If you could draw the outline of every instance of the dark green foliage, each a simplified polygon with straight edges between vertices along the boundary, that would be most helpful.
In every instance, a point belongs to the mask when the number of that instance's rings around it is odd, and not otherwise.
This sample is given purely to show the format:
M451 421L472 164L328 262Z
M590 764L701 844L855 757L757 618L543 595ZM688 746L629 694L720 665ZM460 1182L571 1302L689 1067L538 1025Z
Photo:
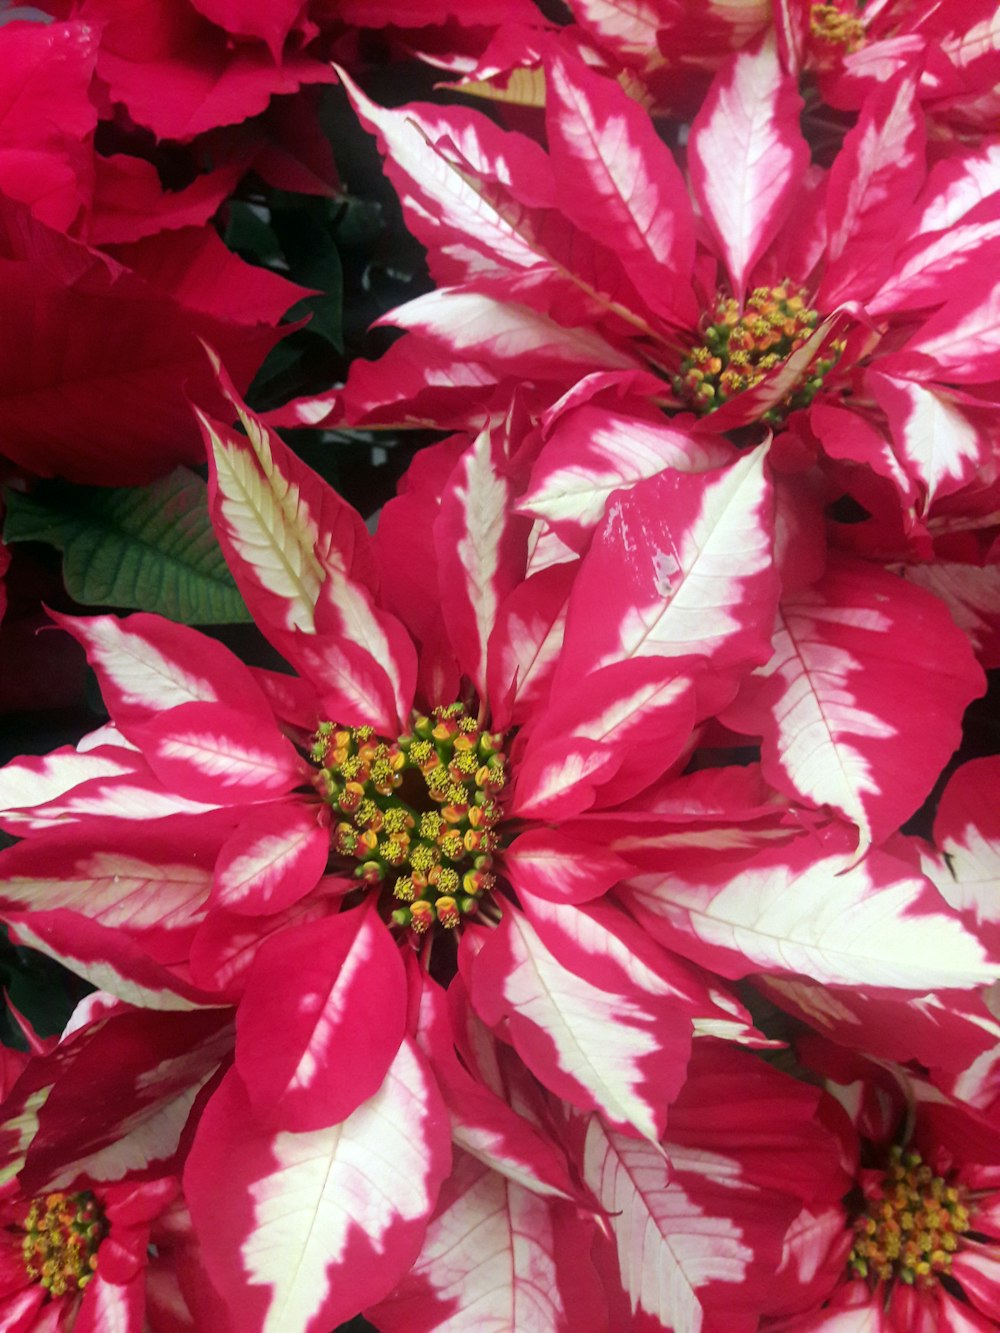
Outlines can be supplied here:
M220 624L246 621L250 618L224 560L209 520L206 483L194 472L183 467L143 488L107 488L72 486L57 482L43 482L29 495L8 491L5 541L40 541L63 550L65 586L80 605L140 608L188 624Z

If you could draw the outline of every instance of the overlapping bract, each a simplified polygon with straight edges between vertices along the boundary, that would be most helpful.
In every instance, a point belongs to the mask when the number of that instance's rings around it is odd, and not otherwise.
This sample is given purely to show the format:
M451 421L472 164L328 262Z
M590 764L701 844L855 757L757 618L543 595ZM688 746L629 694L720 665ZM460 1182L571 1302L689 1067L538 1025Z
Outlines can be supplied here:
M481 95L545 87L545 144L458 106L382 107L342 74L361 121L373 130L439 288L391 316L406 332L379 364L358 364L344 391L279 413L285 422L419 425L456 433L422 450L375 532L245 407L213 356L225 420L200 401L215 533L259 629L291 670L247 666L215 640L149 615L56 618L84 647L112 720L78 744L0 770L2 825L22 841L0 854L0 910L16 941L51 954L104 990L87 1027L20 1072L1 1131L20 1193L180 1175L196 1242L169 1291L187 1301L192 1272L235 1330L322 1333L361 1310L384 1330L648 1330L734 1333L850 1327L984 1329L998 1318L995 1112L1000 1091L998 868L994 758L959 764L929 821L929 801L997 654L995 280L996 144L973 139L988 111L991 53L964 49L980 13L855 14L846 6L712 6L694 61L691 5L579 3L573 29L532 28L516 83L499 32L474 69L461 42L441 61ZM305 38L302 13L205 2L189 22L222 26L261 64ZM857 1202L889 1189L895 1162L907 1188L937 1190L904 1255L880 1253L881 1223ZM805 67L858 119L839 145L811 161L796 76ZM684 152L668 149L642 96L680 69L676 98L696 101ZM127 1111L112 1125L90 1110L67 1144L86 1057ZM418 10L372 3L367 22L403 28ZM533 22L527 6L496 5L483 21ZM856 1175L860 1139L886 1159ZM98 1254L101 1287L131 1289ZM49 1308L17 1270L26 1311ZM786 1045L805 1026L827 1039Z

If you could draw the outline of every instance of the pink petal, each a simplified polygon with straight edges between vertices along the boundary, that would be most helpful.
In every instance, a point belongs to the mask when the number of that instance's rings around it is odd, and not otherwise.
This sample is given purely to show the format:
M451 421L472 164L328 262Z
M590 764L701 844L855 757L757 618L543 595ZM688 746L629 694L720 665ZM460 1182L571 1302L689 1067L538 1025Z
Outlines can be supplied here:
M968 637L982 666L987 670L1000 666L1000 563L981 566L940 559L932 563L906 566L903 576L942 601L947 607L955 623Z
M777 233L789 211L798 179L807 167L810 153L797 125L801 104L793 77L782 73L773 36L765 37L753 48L739 52L716 78L692 125L689 145L692 188L708 224L721 249L730 275L732 293L741 300L750 270Z
M700 657L718 667L762 661L778 592L772 557L773 523L771 486L765 470L766 446L745 454L727 469L693 475L671 471L658 474L612 500L577 579L571 599L559 678L564 681L633 656Z
M908 73L881 88L866 101L856 126L849 132L830 172L827 186L828 266L818 297L821 308L829 308L845 300L864 299L889 266L892 246L899 241L899 218L911 204L923 180L925 136L923 117L916 100L916 74Z
M630 881L627 898L659 938L697 962L731 978L757 971L800 974L831 984L912 989L962 988L991 983L998 963L947 906L928 880L908 865L874 849L858 864L842 851L822 853L806 838L785 847L756 854L739 869L702 857L686 866L677 855L670 875L648 874Z
M888 419L890 433L897 456L924 496L919 510L923 512L940 497L962 489L986 466L991 454L989 438L947 394L909 380L871 372L866 379Z
M487 697L492 701L492 721L499 729L522 722L546 696L561 652L568 599L576 572L576 562L541 569L516 586L500 604L489 646Z
M530 918L510 908L476 958L473 970L472 998L479 1012L492 1026L505 1017L513 1044L532 1072L558 1096L583 1109L600 1108L609 1119L654 1140L662 1133L666 1109L681 1084L691 1041L691 1022L686 1000L662 971L639 963L635 976L629 975L624 964L632 922L590 909L557 906L539 901Z
M282 805L255 811L224 844L215 865L212 901L230 912L252 915L279 911L300 899L313 889L325 870L330 849L329 830L321 820L319 805Z
M505 1098L478 1080L457 1057L446 995L430 978L422 977L417 1042L428 1058L448 1110L454 1144L497 1172L539 1195L578 1199L579 1192L570 1175L562 1149L541 1127L513 1109Z
M583 549L603 515L611 492L628 489L643 479L667 470L701 473L733 461L731 447L711 436L700 435L686 425L644 418L586 404L559 417L534 465L527 490L518 503L521 511L546 520L575 549Z
M217 1003L216 997L199 990L167 968L153 961L121 931L110 929L77 913L61 909L42 911L36 909L28 913L5 912L4 918L9 926L12 940L52 957L99 989L104 990L134 1006L168 1010L193 1008Z
M615 250L640 292L656 311L679 323L692 323L697 314L689 286L694 257L694 224L682 174L646 112L613 79L597 74L581 61L561 55L547 64L546 132L563 213L599 241Z
M10 815L23 822L31 817L27 813L34 807L46 805L87 782L129 775L147 768L140 755L118 746L101 746L93 750L80 750L66 745L43 756L28 756L11 761L0 770L0 807L9 821Z
M487 647L501 602L523 580L529 520L513 513L514 486L508 470L512 446L510 419L496 425L487 424L462 456L450 476L434 526L442 612L459 665L475 685L481 698L487 697Z
M412 330L425 342L457 357L482 362L499 376L515 373L523 377L526 367L534 379L559 379L597 369L633 369L641 364L588 328L565 328L539 311L462 288L440 288L392 310L378 322Z
M568 1333L570 1328L562 1295L551 1204L464 1154L458 1158L453 1175L445 1185L436 1215L428 1228L424 1245L412 1268L388 1300L366 1314L383 1333L431 1333L435 1330L516 1330L520 1333Z
M1000 775L1000 758L989 756L965 762L953 772L941 797L934 825L934 840L937 847L947 858L947 871L938 881L942 893L956 910L972 912L977 921L1000 923L1000 820L996 800Z
M522 815L556 808L552 803L558 795L559 808L568 814L571 803L581 809L592 803L594 794L600 804L618 804L642 790L663 774L690 746L696 715L696 694L690 677L672 669L672 664L658 657L639 656L602 667L576 684L566 684L550 707L535 715L519 764L511 811ZM560 768L560 758L588 742L605 748L608 765L574 776L573 769ZM584 784L579 795L572 792L576 781ZM612 768L610 756L617 753L618 761ZM561 773L561 786L556 790L556 777Z
M252 802L280 795L308 780L309 773L305 762L273 724L269 728L258 722L249 728L247 716L221 704L195 702L180 705L133 729L154 771L166 786L194 800Z
M341 1124L304 1133L266 1131L255 1125L249 1100L235 1071L230 1072L204 1111L185 1171L185 1190L210 1276L228 1302L236 1326L246 1333L324 1333L385 1296L406 1272L419 1251L450 1157L444 1109L424 1062L408 1039L404 1041L380 1089ZM225 1172L226 1190L218 1189L220 1172Z
M84 1031L52 1061L47 1080L55 1084L38 1112L38 1124L20 1174L26 1192L66 1187L82 1174L98 1180L112 1181L170 1174L196 1094L231 1050L232 1026L224 1011L210 1010L171 1014L123 1009L119 1014ZM100 1070L102 1097L93 1097L95 1071ZM45 1067L40 1066L37 1077L45 1077Z
M977 282L975 274L968 274L959 293L926 321L887 365L915 378L924 377L929 366L934 376L951 383L974 384L988 382L997 378L997 357L1000 352L1000 281L994 281L991 274L981 276Z
M502 865L517 892L523 890L557 902L581 903L600 896L630 872L629 863L612 852L581 844L556 829L538 828L520 834L503 852Z
M110 830L103 836L54 830L44 839L29 839L1 853L2 877L0 901L8 911L67 909L131 936L152 956L165 963L184 959L194 931L203 919L211 874L207 864L213 853L211 842L199 847L193 838L182 850L167 837L140 829L130 823Z
M376 913L365 907L287 929L263 942L254 960L237 1018L236 1065L260 1121L298 1132L324 1129L343 1121L380 1087L403 1039L406 1019L405 977L399 952Z
M97 674L103 697L116 723L128 734L130 724L140 723L181 704L195 702L222 703L250 715L270 716L270 710L251 674L238 657L213 638L188 627L145 613L139 613L120 619L114 616L74 617L53 614L53 619L84 646L90 664Z
M817 805L828 804L858 825L864 845L892 833L921 803L959 741L963 709L982 689L982 676L965 637L956 628L944 606L896 577L867 564L842 559L830 565L822 583L784 600L772 661L750 681L725 715L728 725L762 736L763 773L778 789ZM919 731L912 730L912 718L921 718Z

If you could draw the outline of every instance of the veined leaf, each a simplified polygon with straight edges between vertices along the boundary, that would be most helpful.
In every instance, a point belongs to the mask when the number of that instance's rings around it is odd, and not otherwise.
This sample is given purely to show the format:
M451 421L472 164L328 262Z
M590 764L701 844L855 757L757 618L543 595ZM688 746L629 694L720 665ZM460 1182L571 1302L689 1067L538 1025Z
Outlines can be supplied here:
M64 552L64 576L68 592L81 604L141 608L187 624L218 624L248 621L250 616L228 570L209 520L206 485L196 474L183 467L146 487L113 489L44 483L30 496L11 491L7 493L6 541L42 541Z

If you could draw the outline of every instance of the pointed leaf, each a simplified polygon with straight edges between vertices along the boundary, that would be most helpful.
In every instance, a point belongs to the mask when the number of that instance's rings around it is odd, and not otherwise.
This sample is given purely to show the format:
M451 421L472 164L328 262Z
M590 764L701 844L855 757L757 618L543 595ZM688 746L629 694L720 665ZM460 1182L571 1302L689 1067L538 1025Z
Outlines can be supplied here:
M242 823L221 849L215 864L212 892L213 902L228 911L246 915L267 914L281 910L302 898L316 886L326 867L330 849L329 830L322 821L318 805L295 804L254 811L249 821Z
M546 133L563 212L594 238L617 251L638 290L655 309L678 322L689 322L695 314L689 279L694 259L694 222L683 178L668 148L657 135L650 117L613 79L597 74L581 61L561 54L547 64Z
M295 1131L319 1130L343 1121L380 1087L404 1034L406 1018L405 977L401 958L386 928L375 912L366 907L283 930L263 943L253 963L238 1013L236 1064L259 1121Z
M569 596L577 566L575 562L542 568L516 586L500 604L489 646L487 697L493 701L493 724L502 729L523 721L545 696L555 671L561 649Z
M563 539L576 549L582 549L604 513L609 496L661 471L701 472L726 465L733 457L731 449L716 437L700 435L684 424L650 420L587 404L560 417L535 463L527 490L519 500L519 510L550 522Z
M961 765L951 777L942 795L934 825L934 842L947 859L947 872L936 880L946 899L958 910L972 910L977 921L1000 922L1000 819L995 798L1000 778L1000 759L989 755Z
M197 412L210 460L209 500L217 537L246 600L264 627L313 632L316 601L327 571L335 569L370 585L374 578L367 533L359 515L244 407L216 358L212 358L221 386L246 431L245 437Z
M923 875L889 855L873 850L858 864L843 852L821 853L808 838L755 855L739 869L705 858L685 864L678 853L669 877L659 873L633 879L628 886L628 900L660 939L696 961L730 978L757 972L802 974L830 984L918 989L986 986L1000 974L1000 960L990 957L981 942L966 929Z
M436 1216L430 1224L421 1254L391 1297L368 1315L383 1333L490 1333L516 1329L520 1333L568 1333L569 1325L560 1289L551 1204L463 1154L443 1190Z
M773 35L768 36L752 47L738 53L718 74L691 128L689 159L692 187L704 215L720 247L729 272L732 292L740 300L752 267L780 228L791 206L794 190L809 162L809 151L799 129L798 119L802 104L793 77L782 72Z
M475 1077L457 1057L445 992L426 976L422 978L417 1042L428 1058L449 1112L454 1143L488 1167L538 1195L576 1199L579 1193L570 1175L566 1160L558 1144L527 1118L513 1109L507 1100Z
M581 903L600 896L630 872L629 863L613 852L584 845L556 829L538 828L520 834L503 852L502 865L517 893L523 890L557 902Z
M894 447L901 463L926 497L919 509L923 512L940 497L962 489L987 465L991 450L989 439L948 395L909 380L871 372L866 379L888 419Z
M543 811L570 810L566 800L579 809L585 808L572 788L576 781L583 781L589 805L595 795L599 804L620 804L659 777L689 748L696 717L696 693L690 677L674 670L673 663L658 657L639 656L603 667L574 684L566 684L551 705L534 719L518 769L511 813L536 817ZM561 765L561 757L573 754L573 746L588 742L606 749L608 766L575 776L572 768Z
M610 1120L654 1140L662 1133L666 1109L681 1084L691 1042L691 1021L680 993L664 977L640 965L637 979L628 975L621 956L628 952L603 918L582 908L558 908L551 904L537 922L511 908L475 958L471 996L484 1021L494 1025L505 1017L512 1042L531 1071L552 1091L582 1109L600 1108Z
M3 913L13 941L52 957L97 988L137 1007L166 1010L189 1009L218 1003L216 997L193 986L170 969L155 962L121 931L109 928L76 912L56 908L52 911L10 912Z
M964 635L955 626L942 603L876 567L844 559L831 564L822 582L784 600L772 660L748 682L725 716L728 725L761 737L764 776L779 790L817 805L828 804L858 825L864 846L891 833L919 806L960 739L963 710L983 689L983 677Z
M415 234L426 244L438 243L451 232L467 239L467 244L486 254L506 270L559 280L559 269L542 249L521 207L508 208L503 200L496 197L487 178L481 182L454 163L437 143L440 131L435 123L438 108L412 107L393 111L372 103L343 70L337 71L363 124L378 135L380 145L387 156L386 166ZM475 138L498 133L485 117L463 110L471 152L476 152ZM503 138L515 163L528 151L538 153L537 146L512 134ZM498 164L506 182L512 177L509 160Z
M419 1251L450 1157L444 1109L423 1060L405 1039L380 1089L341 1124L307 1133L268 1132L255 1125L249 1100L235 1071L229 1073L202 1116L185 1172L185 1188L210 1277L229 1303L236 1325L247 1333L323 1333L387 1295L410 1266ZM227 1188L218 1189L220 1170L225 1172Z
M30 820L30 810L60 798L86 782L134 774L138 770L148 770L140 755L124 747L100 746L91 751L65 745L42 756L27 756L12 760L0 770L0 809L3 813L5 826Z
M607 1212L617 1246L622 1284L630 1299L636 1326L659 1330L682 1330L686 1333L752 1333L757 1326L757 1311L726 1309L724 1324L707 1317L701 1297L702 1287L729 1288L734 1305L745 1304L738 1297L752 1271L754 1252L746 1243L743 1229L731 1215L707 1213L699 1201L679 1182L668 1183L667 1161L649 1144L606 1129L595 1115L588 1126L584 1156L584 1177Z
M854 297L864 299L891 261L891 246L898 238L899 218L911 204L923 180L925 137L923 117L916 98L917 73L909 71L882 87L866 100L856 126L850 131L829 173L827 189L828 267L819 299L823 309Z
M236 655L214 639L161 618L141 613L121 619L111 616L79 618L53 614L53 619L83 644L89 663L96 673L106 705L117 725L128 735L132 727L187 702L221 703L270 722L270 708L248 669Z
M29 496L7 492L6 541L44 541L63 550L66 588L80 604L143 608L186 624L223 624L251 619L222 557L209 520L205 484L194 473L182 468L144 488L114 489L73 487L52 483Z
M496 623L498 607L524 576L529 520L513 513L514 484L507 473L510 421L487 424L459 460L448 481L434 526L440 581L442 611L459 664L474 683L482 699L486 697L487 645Z
M51 831L45 839L28 839L0 854L0 903L6 911L67 909L131 936L152 956L164 962L175 962L185 958L192 934L204 916L211 873L207 865L212 849L189 842L182 854L166 837L124 824L102 839L93 833Z
M557 379L598 369L632 369L641 363L619 350L588 328L564 328L546 315L515 303L460 288L440 288L392 310L378 322L412 330L423 340L457 356L484 363L498 374L513 373L523 377L527 369L533 379Z
M969 384L985 383L998 378L997 357L1000 350L1000 281L994 281L992 273L975 281L971 275L963 284L961 291L921 325L892 361L903 373L915 378L926 377L929 362L934 376L950 383Z
M180 705L134 728L135 735L154 771L168 789L196 801L256 802L280 795L307 781L310 775L307 765L273 723L268 727L258 721L248 736L247 716L221 704L195 702Z
M635 656L700 657L719 667L763 661L777 595L777 578L772 559L773 519L772 487L764 469L766 445L745 454L728 469L693 475L670 471L651 478L612 500L577 579L571 599L559 676L562 681Z

